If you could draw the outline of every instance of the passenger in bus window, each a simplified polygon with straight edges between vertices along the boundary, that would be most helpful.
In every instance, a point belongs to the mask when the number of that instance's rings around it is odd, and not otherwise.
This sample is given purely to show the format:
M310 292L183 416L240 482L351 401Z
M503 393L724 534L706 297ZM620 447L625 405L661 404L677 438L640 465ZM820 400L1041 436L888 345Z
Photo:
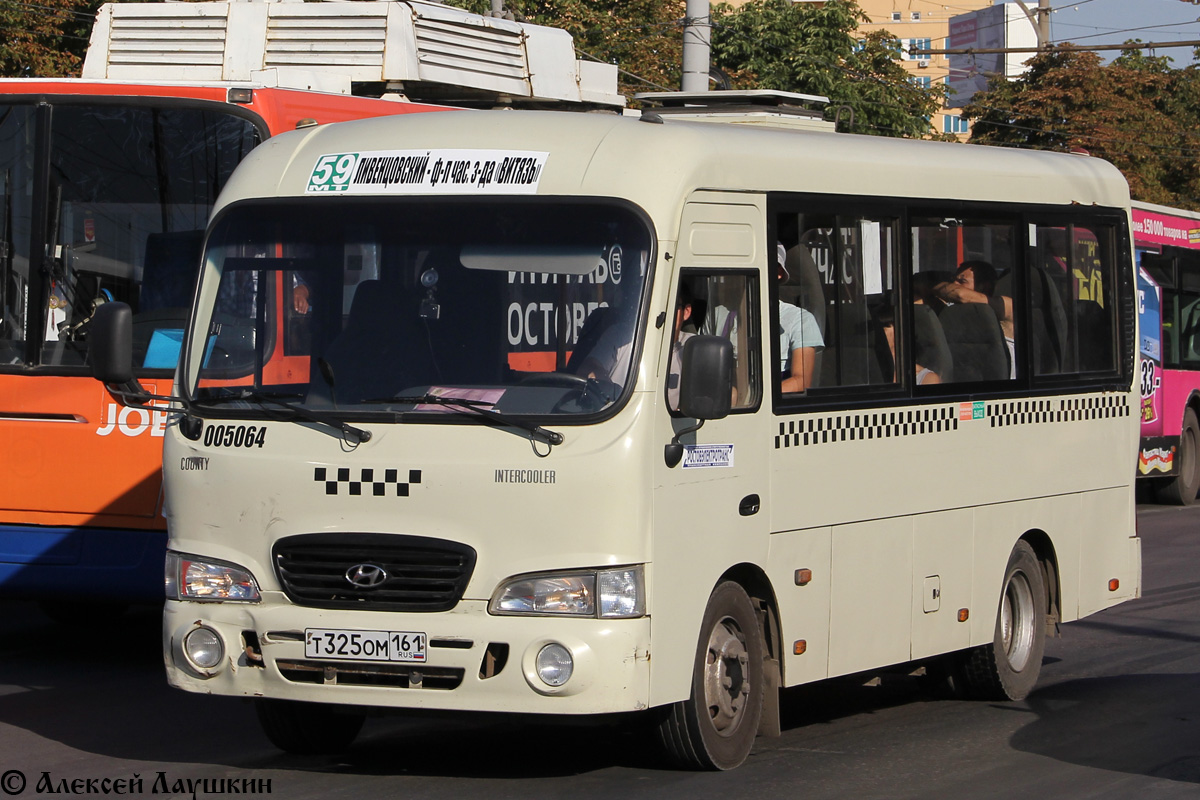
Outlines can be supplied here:
M679 395L683 345L690 338L696 334L688 329L693 314L695 301L694 291L686 280L679 285L673 328L673 340L668 371L667 392L668 406L673 411L679 411Z
M914 383L918 385L930 385L942 383L942 379L939 373L933 368L938 366L927 355L928 347L922 335L919 313L930 313L927 309L917 308L914 315L914 321L917 331L914 337L915 357L914 368L915 372ZM888 305L880 310L877 315L891 354L893 365L897 365L895 339L895 311ZM893 376L892 381L896 380L897 376ZM923 362L931 364L927 367Z
M780 300L779 305L780 368L781 391L785 394L804 392L814 384L816 354L824 348L824 341L815 317L807 310ZM775 276L779 284L785 283L790 277L785 265L786 252L783 246L779 245Z
M292 291L293 301L293 307L296 313L303 315L308 313L310 306L309 302L310 292L309 287L298 274L294 273L292 279L293 287Z
M947 303L985 303L991 307L999 320L1009 358L1010 378L1016 378L1014 327L1012 298L1005 295L995 296L997 277L996 269L989 263L981 260L967 260L960 265L952 281L940 283L934 289L936 295Z

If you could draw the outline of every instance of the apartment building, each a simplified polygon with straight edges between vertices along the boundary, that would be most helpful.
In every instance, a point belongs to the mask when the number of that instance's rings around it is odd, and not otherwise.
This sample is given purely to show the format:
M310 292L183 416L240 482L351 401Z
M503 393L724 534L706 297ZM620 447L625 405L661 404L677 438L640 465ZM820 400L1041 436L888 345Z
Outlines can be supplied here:
M945 49L950 30L950 18L993 5L993 0L955 0L951 5L933 0L858 0L858 4L869 17L871 22L860 24L860 32L886 30L902 41L901 63L909 73L913 82L926 87L944 84L950 74L950 59L946 55L910 56L909 49ZM969 126L956 109L945 108L931 119L931 128L934 132L955 134L964 140L969 133Z

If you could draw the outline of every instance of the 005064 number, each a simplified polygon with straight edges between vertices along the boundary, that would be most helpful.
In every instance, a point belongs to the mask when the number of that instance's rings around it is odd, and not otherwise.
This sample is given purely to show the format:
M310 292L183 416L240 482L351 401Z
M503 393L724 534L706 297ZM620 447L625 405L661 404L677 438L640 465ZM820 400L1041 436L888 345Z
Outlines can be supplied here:
M216 447L264 447L266 427L238 425L210 425L204 431L203 442L205 446Z

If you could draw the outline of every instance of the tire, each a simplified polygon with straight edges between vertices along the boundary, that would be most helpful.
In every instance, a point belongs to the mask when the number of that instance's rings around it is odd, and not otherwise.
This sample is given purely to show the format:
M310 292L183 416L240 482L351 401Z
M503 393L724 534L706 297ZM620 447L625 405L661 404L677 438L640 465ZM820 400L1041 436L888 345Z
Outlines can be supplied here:
M713 591L704 615L694 665L689 700L670 705L658 728L659 740L668 757L679 766L699 770L727 770L739 766L748 756L757 734L763 707L764 691L763 659L764 655L763 635L756 611L745 591L735 582L724 582Z
M1031 546L1026 541L1019 541L1013 551L1007 565L992 643L967 651L961 665L960 676L968 696L988 700L1020 700L1025 698L1035 686L1040 672L1045 642L1047 600L1043 570Z
M1159 487L1156 496L1160 503L1176 505L1190 505L1195 503L1200 485L1200 423L1194 410L1189 407L1185 412L1176 459L1178 460L1178 471L1175 477L1167 480Z
M365 721L365 714L343 711L339 707L323 704L257 698L255 702L256 712L261 726L268 739L278 748L291 754L312 755L338 753L345 750L355 740Z

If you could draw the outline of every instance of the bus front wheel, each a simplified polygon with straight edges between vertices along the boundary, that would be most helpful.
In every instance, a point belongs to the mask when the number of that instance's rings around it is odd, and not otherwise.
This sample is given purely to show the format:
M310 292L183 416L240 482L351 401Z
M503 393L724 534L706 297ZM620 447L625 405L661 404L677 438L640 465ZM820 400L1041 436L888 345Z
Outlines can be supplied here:
M1190 505L1196 502L1197 494L1200 489L1200 423L1194 410L1189 407L1185 412L1177 453L1175 457L1178 461L1178 471L1176 476L1165 480L1158 489L1157 498L1160 503L1179 505Z
M335 706L324 704L257 698L255 704L257 715L261 726L268 739L278 748L288 753L307 755L331 754L343 751L355 740L365 721L365 714L345 711Z
M763 636L753 604L741 586L733 582L723 582L712 594L705 612L693 670L690 699L671 705L659 726L659 738L668 756L679 765L691 769L726 770L739 766L748 756L758 731L764 697Z
M980 699L997 700L1022 700L1034 689L1040 670L1045 642L1047 597L1042 566L1028 542L1019 541L1013 551L1007 565L992 643L966 651L962 660L960 674L967 694Z

